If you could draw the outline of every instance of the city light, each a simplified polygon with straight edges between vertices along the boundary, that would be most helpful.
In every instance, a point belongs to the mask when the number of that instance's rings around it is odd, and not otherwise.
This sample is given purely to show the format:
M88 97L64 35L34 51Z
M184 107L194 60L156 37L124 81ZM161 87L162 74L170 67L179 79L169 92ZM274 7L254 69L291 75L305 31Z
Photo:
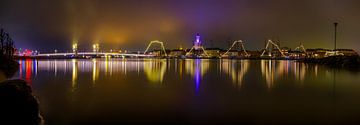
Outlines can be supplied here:
M99 52L99 44L95 43L97 44L93 44L93 52Z
M160 44L161 46L161 48L165 56L167 56L167 54L165 48L164 43L157 40L153 41L151 41L148 45L145 51L144 52L145 55L149 50L150 47L154 44ZM161 51L160 54L158 55L161 55Z
M76 43L75 42L72 46L73 52L76 53L78 49L78 44Z

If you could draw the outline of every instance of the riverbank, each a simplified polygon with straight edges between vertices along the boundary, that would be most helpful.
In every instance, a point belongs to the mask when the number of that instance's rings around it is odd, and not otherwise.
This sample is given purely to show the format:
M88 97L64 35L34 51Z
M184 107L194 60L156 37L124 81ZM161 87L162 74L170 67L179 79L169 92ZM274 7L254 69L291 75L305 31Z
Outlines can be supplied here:
M360 71L360 56L329 56L331 57L319 58L307 58L303 60L299 60L305 63L310 63L324 65L334 68L344 68L350 70L355 70Z

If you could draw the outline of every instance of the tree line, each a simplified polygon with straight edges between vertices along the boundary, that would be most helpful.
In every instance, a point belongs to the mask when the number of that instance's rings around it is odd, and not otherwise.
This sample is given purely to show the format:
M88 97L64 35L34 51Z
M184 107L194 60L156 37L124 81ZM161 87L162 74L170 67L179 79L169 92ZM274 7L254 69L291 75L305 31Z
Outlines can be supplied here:
M14 42L12 38L10 37L9 33L5 32L4 29L0 29L0 57L9 58L7 59L12 59L14 55L15 51Z

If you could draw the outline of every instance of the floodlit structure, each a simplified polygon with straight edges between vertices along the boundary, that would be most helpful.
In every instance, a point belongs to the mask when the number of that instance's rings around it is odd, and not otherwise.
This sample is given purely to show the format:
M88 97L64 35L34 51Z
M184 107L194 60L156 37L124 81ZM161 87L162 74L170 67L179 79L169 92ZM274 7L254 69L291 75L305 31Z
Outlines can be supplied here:
M209 56L208 55L205 50L203 46L202 47L202 43L201 38L199 34L196 34L194 44L193 42L193 47L191 48L189 52L186 53L186 56L188 56L195 53L193 52L195 51L201 51L203 52L205 56Z
M264 50L263 51L261 55L261 57L264 57L265 56L265 52L267 51L270 44L271 44L276 47L276 50L277 48L280 53L282 57L285 57L284 53L283 53L278 45L271 40L269 39ZM270 50L268 56L270 56L271 58L272 55Z
M160 44L161 46L161 48L163 52L165 55L166 57L167 55L163 42L157 41L159 40L154 40L156 41L151 41L148 45L145 51L144 50L144 54L146 54L151 46L154 44Z
M224 56L228 56L228 54L230 51L231 50L235 47L237 46L235 45L240 45L240 46L246 57L249 57L251 55L249 54L248 54L245 48L242 40L237 40L239 41L234 41L231 47L222 55L221 54L222 58Z
M195 50L198 50L202 48L202 43L201 38L199 34L197 34L196 37L196 39L193 44Z
M306 50L302 43L299 44L301 45L297 47L296 46L295 51L304 51L302 52L306 53Z
M300 46L296 47L293 52L292 50L290 53L288 53L291 58L297 58L297 59L301 58L305 58L307 56L307 52L305 48L302 43L300 43Z

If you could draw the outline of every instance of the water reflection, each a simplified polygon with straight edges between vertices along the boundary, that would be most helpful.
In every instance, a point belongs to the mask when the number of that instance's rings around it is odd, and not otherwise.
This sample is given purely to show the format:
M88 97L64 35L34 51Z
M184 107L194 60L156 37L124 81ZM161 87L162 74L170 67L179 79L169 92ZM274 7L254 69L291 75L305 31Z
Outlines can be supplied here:
M359 110L354 110L359 103L358 99L360 87L359 83L360 79L359 74L351 74L345 71L335 71L327 67L300 63L295 61L255 60L211 60L189 59L185 60L159 59L107 59L85 60L19 60L20 68L18 77L32 81L35 94L39 97L45 118L52 123L65 124L70 122L77 123L80 118L89 122L96 120L119 120L115 118L123 117L133 119L141 119L182 118L186 117L192 120L201 117L207 119L218 118L228 120L245 116L244 120L249 120L247 116L254 117L253 121L272 121L277 120L282 123L285 119L303 118L313 122L317 117L327 121L329 114L341 115L342 119L354 114L359 114ZM338 101L335 106L339 109L335 113L331 112L329 104ZM104 113L110 115L103 118L98 116ZM139 112L142 116L130 116ZM64 110L68 113L64 117ZM356 115L350 117L356 119ZM71 90L76 91L69 94ZM275 112L281 110L281 113ZM240 121L243 119L234 119Z
M93 64L92 71L92 80L94 84L95 84L97 80L99 77L99 68L98 63L96 59L93 59L92 62L93 63L92 66ZM106 65L106 62L105 63Z
M38 69L37 70L38 66L37 67L38 63L37 60L25 59L27 60L20 60L18 61L19 65L19 78L24 79L30 84L32 83L32 78L37 75Z
M77 84L78 72L78 64L77 60L73 59L72 62L72 87L74 91L75 89ZM66 68L67 64L66 66L67 63L65 63L65 67L63 68Z
M319 66L315 65L313 66L309 66L299 62L289 61L263 60L260 61L260 70L257 65L259 61L243 60L231 60L225 59L217 61L211 60L194 59L178 60L154 59L115 59L108 58L104 59L82 60L72 59L74 60L40 60L42 61L34 60L19 60L19 78L25 79L30 83L34 76L38 75L38 71L43 71L54 76L67 77L67 72L71 72L71 81L73 89L76 89L79 74L88 73L92 75L89 78L93 84L97 83L101 77L107 78L112 77L115 72L117 76L126 76L129 71L131 73L136 72L138 76L142 76L142 71L149 84L160 84L164 82L165 75L169 72L173 72L178 75L181 80L184 74L190 75L193 79L196 90L198 92L203 78L204 78L211 68L211 64L217 64L213 65L212 69L216 69L218 66L220 73L226 74L236 88L241 88L249 74L250 68L250 62L252 66L252 72L257 70L261 72L260 76L262 77L267 88L271 90L278 81L290 80L292 79L296 82L303 83L306 78L306 74L317 77L319 73ZM326 77L331 77L331 71L327 70L322 70Z
M275 69L275 62L272 60L261 60L261 69L262 75L265 79L268 89L271 89L274 83L275 72L274 67Z
M307 69L306 65L302 63L298 62L288 61L265 60L261 60L261 69L262 75L265 80L266 83L269 90L273 88L274 84L275 81L276 83L276 80L282 80L295 79L295 81L302 83L304 82L306 71L312 69ZM317 69L317 67L311 67L316 71Z
M210 65L209 60L193 59L188 59L186 60L185 61L185 69L187 74L189 74L195 78L198 77L202 77L208 72L209 68Z
M228 75L231 79L235 86L241 88L243 83L244 79L245 76L248 71L250 63L249 62L251 61L247 60L239 60L241 61L236 60L232 60L224 59L225 60L221 60L221 67L222 71Z
M151 83L162 83L163 81L166 70L167 61L165 60L145 60L144 63L144 73L146 74L147 78L150 82Z
M208 72L210 65L209 60L203 60L197 59L193 60L191 59L187 59L189 60L185 60L185 67L186 73L191 75L193 77L195 85L195 93L198 94L200 89L201 82L204 75Z
M307 66L302 64L303 63L294 63L294 67L293 65L294 71L294 75L296 80L301 82L302 83L304 82L305 76L306 71L308 67ZM314 67L315 73L317 76L317 67L318 66Z

